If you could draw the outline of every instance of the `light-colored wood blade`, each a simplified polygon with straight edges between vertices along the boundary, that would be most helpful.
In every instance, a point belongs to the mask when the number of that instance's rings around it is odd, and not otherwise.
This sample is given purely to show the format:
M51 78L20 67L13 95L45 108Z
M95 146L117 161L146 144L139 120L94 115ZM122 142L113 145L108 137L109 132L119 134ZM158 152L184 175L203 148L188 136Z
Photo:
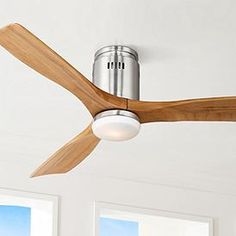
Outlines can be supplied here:
M236 121L236 96L234 97L223 97L209 98L195 99L166 102L148 102L142 101L128 100L128 110L129 110L137 114L140 119L141 123L154 122L161 122L184 121Z
M100 140L93 133L90 124L85 130L60 149L54 154L37 169L32 175L32 177L53 174L65 173L69 171L75 167L81 162L92 152L99 142Z
M80 99L94 117L99 111L116 108L126 109L126 99L117 97L107 93L95 86L60 56L30 32L22 26L18 24L12 24L1 29L0 30L0 45L1 45L18 59L30 67L44 76L60 85L68 90Z

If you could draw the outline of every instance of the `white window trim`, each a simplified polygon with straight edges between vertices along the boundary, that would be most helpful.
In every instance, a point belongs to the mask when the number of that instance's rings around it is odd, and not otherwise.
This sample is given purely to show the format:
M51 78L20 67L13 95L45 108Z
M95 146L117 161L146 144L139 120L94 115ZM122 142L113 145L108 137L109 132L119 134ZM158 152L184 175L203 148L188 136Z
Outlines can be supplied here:
M46 211L50 208L50 213L52 213L52 217L50 225L46 227L50 228L50 232L51 232L50 236L57 236L58 234L58 198L59 197L50 195L34 193L15 190L4 189L0 188L0 205L7 205L11 206L11 205L31 208L31 236L37 236L39 235L38 230L39 227L38 220L44 216L41 210L42 209Z
M209 236L214 236L213 231L214 225L213 218L204 216L190 215L176 212L172 212L155 209L139 208L139 207L123 205L111 203L103 202L95 202L94 206L95 212L94 211L95 217L94 226L94 234L95 236L99 236L99 226L100 228L99 220L101 215L101 211L105 211L103 210L106 209L110 212L114 210L114 214L116 215L116 211L125 212L127 212L133 214L137 214L154 216L158 216L167 217L185 220L207 223L208 223L209 227Z

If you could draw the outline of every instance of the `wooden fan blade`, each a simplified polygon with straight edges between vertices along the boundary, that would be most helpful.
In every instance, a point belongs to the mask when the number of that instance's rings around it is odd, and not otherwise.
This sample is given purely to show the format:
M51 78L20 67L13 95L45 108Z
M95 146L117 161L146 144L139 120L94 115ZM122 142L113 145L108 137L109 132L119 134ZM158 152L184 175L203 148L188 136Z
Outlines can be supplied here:
M54 154L37 169L32 175L32 177L53 174L65 173L71 170L72 169L85 159L94 149L96 147L100 140L93 133L90 124L85 130L60 149Z
M236 121L236 97L218 97L214 98L208 98L185 100L165 102L148 102L142 101L128 100L128 110L129 110L135 113L139 116L141 123L154 122L184 121Z
M125 109L126 107L126 99L117 97L107 93L95 86L60 56L30 32L22 26L18 24L12 24L1 29L0 30L0 45L1 45L18 59L30 67L44 76L60 85L68 90L80 99L88 109L94 117L99 111L116 108Z

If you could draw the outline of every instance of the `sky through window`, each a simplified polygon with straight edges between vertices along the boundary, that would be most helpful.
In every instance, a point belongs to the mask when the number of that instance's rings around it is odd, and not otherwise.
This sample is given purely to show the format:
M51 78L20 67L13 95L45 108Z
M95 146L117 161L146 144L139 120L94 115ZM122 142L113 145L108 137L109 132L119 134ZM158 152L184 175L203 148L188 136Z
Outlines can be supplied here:
M27 207L11 206L0 205L0 235L3 236L30 236L30 225L31 213L31 209Z
M100 220L100 236L138 236L138 222L128 221L124 220L120 220L109 218L101 217Z

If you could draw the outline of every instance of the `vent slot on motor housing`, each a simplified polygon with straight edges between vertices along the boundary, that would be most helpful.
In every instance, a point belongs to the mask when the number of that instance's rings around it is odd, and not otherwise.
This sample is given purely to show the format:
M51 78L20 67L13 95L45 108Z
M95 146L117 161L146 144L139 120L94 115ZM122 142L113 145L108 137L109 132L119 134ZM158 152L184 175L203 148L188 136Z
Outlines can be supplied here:
M123 62L108 62L107 65L107 69L125 69L125 63Z

